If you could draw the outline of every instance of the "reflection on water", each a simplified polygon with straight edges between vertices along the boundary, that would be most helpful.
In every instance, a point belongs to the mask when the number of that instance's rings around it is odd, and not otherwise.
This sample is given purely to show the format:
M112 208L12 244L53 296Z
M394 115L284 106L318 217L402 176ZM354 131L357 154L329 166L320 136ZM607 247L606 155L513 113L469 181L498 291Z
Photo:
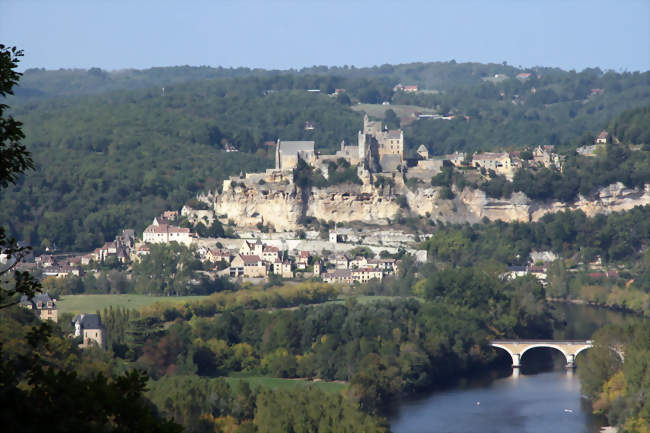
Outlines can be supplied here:
M589 404L581 397L579 380L573 369L564 370L565 358L557 351L550 349L531 349L522 358L522 369L514 373L502 372L501 376L484 377L446 391L439 391L399 402L392 409L389 419L393 433L596 433L603 424L591 414ZM638 316L583 305L555 304L554 308L557 316L562 318L567 325L556 330L553 339L589 339L596 330L608 323L621 324L638 320ZM502 354L504 365L510 365L510 357Z
M472 385L434 394L422 399L402 402L396 409L396 413L391 419L391 430L395 433L585 433L598 432L600 426L590 414L589 406L580 398L580 386L577 376L571 370L547 372L538 374L528 374L524 371L519 374L497 379L488 384Z

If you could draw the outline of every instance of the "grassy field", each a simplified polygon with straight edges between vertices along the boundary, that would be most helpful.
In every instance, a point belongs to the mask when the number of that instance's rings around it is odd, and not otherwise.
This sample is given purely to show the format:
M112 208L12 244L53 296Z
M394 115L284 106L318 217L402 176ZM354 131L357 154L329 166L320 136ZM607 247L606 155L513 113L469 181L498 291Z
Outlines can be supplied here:
M359 104L350 106L353 110L367 113L371 117L379 118L383 119L385 115L386 110L392 109L401 120L411 120L414 119L410 117L412 113L417 112L424 114L437 114L436 110L424 107L407 105L393 105L371 104Z
M236 386L239 382L246 381L254 388L259 386L272 389L288 389L307 385L311 384L323 391L327 392L338 393L346 387L346 384L337 382L329 382L311 381L300 379L288 379L259 376L240 376L235 377L226 377L225 379L232 387Z
M156 302L161 302L180 303L188 301L194 301L206 298L208 296L159 297L143 295L128 294L114 295L65 295L58 299L57 305L60 313L77 313L84 312L93 313L98 310L102 310L106 307L125 307L131 309L139 309L144 306L150 305Z

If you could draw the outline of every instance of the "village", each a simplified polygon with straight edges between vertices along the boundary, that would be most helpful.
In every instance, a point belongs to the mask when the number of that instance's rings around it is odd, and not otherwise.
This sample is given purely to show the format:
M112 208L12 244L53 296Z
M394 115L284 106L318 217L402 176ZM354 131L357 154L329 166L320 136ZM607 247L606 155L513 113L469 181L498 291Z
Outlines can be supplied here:
M188 247L203 264L203 274L211 278L225 278L237 282L264 283L271 279L297 281L312 279L326 283L350 285L378 281L397 272L401 261L408 256L419 262L427 261L427 250L418 249L419 242L433 235L418 236L403 231L365 226L356 230L345 224L334 225L325 235L317 231L259 230L251 229L252 224L233 223L231 215L220 213L218 196L214 201L214 208L195 209L186 204L181 210L168 210L153 219L140 236L132 229L124 229L114 239L89 253L79 254L59 254L54 250L35 257L29 254L16 264L16 269L36 273L41 279L79 277L87 273L99 274L102 269L120 267L127 270L149 254L153 245L166 245L174 243ZM405 159L403 130L385 130L380 121L371 121L366 114L356 147L343 144L334 155L324 155L315 151L313 141L276 141L275 167L262 173L248 173L226 179L223 183L223 191L234 191L239 185L284 187L293 185L297 168L301 160L329 179L331 165L343 160L356 169L364 191L388 182L397 187L404 186L412 179L426 182L441 172L444 167L461 170L474 170L485 175L487 171L511 179L519 168L533 166L562 169L562 157L553 152L553 146L539 146L531 150L507 152L488 152L469 155L459 152L443 156L430 156L427 147L418 146L416 159ZM81 313L73 318L74 336L81 339L80 347L103 343L105 330L98 314ZM535 252L526 266L509 266L502 276L505 280L532 274L546 286L548 266L558 257L549 252ZM44 320L58 321L56 299L45 293L31 298L23 297L20 304ZM210 226L216 222L233 225L234 231L230 237L214 238L200 236L191 229L199 223ZM592 278L617 278L617 271L604 269L598 260L588 265ZM583 153L588 154L607 141L605 133L598 137L593 147ZM0 264L7 266L14 264L15 258L3 255ZM202 196L198 200L212 204L212 197ZM247 215L255 220L256 215Z

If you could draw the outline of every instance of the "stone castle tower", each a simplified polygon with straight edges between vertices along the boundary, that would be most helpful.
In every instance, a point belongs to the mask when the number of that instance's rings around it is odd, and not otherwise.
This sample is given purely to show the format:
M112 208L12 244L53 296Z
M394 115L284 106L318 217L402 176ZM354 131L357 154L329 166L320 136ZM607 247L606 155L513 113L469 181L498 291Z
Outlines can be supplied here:
M366 158L368 154L373 152L368 152L368 147L374 144L377 146L376 153L378 153L379 159L386 155L395 157L399 157L400 162L404 160L404 136L402 130L383 130L381 121L371 121L366 113L364 117L364 122L363 131L359 131L358 136L358 140L359 156L360 160L368 162Z

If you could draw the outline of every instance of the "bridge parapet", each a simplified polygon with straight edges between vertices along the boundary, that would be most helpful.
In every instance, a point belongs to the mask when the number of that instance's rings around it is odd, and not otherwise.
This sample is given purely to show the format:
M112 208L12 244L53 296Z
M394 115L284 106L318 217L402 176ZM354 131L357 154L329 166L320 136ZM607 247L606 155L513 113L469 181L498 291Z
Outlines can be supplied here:
M575 367L575 358L581 352L593 346L592 340L537 340L529 339L527 340L495 340L491 342L491 346L502 349L509 353L512 359L512 364L513 368L520 368L521 358L528 350L535 348L542 347L555 349L561 352L565 357L567 369Z

